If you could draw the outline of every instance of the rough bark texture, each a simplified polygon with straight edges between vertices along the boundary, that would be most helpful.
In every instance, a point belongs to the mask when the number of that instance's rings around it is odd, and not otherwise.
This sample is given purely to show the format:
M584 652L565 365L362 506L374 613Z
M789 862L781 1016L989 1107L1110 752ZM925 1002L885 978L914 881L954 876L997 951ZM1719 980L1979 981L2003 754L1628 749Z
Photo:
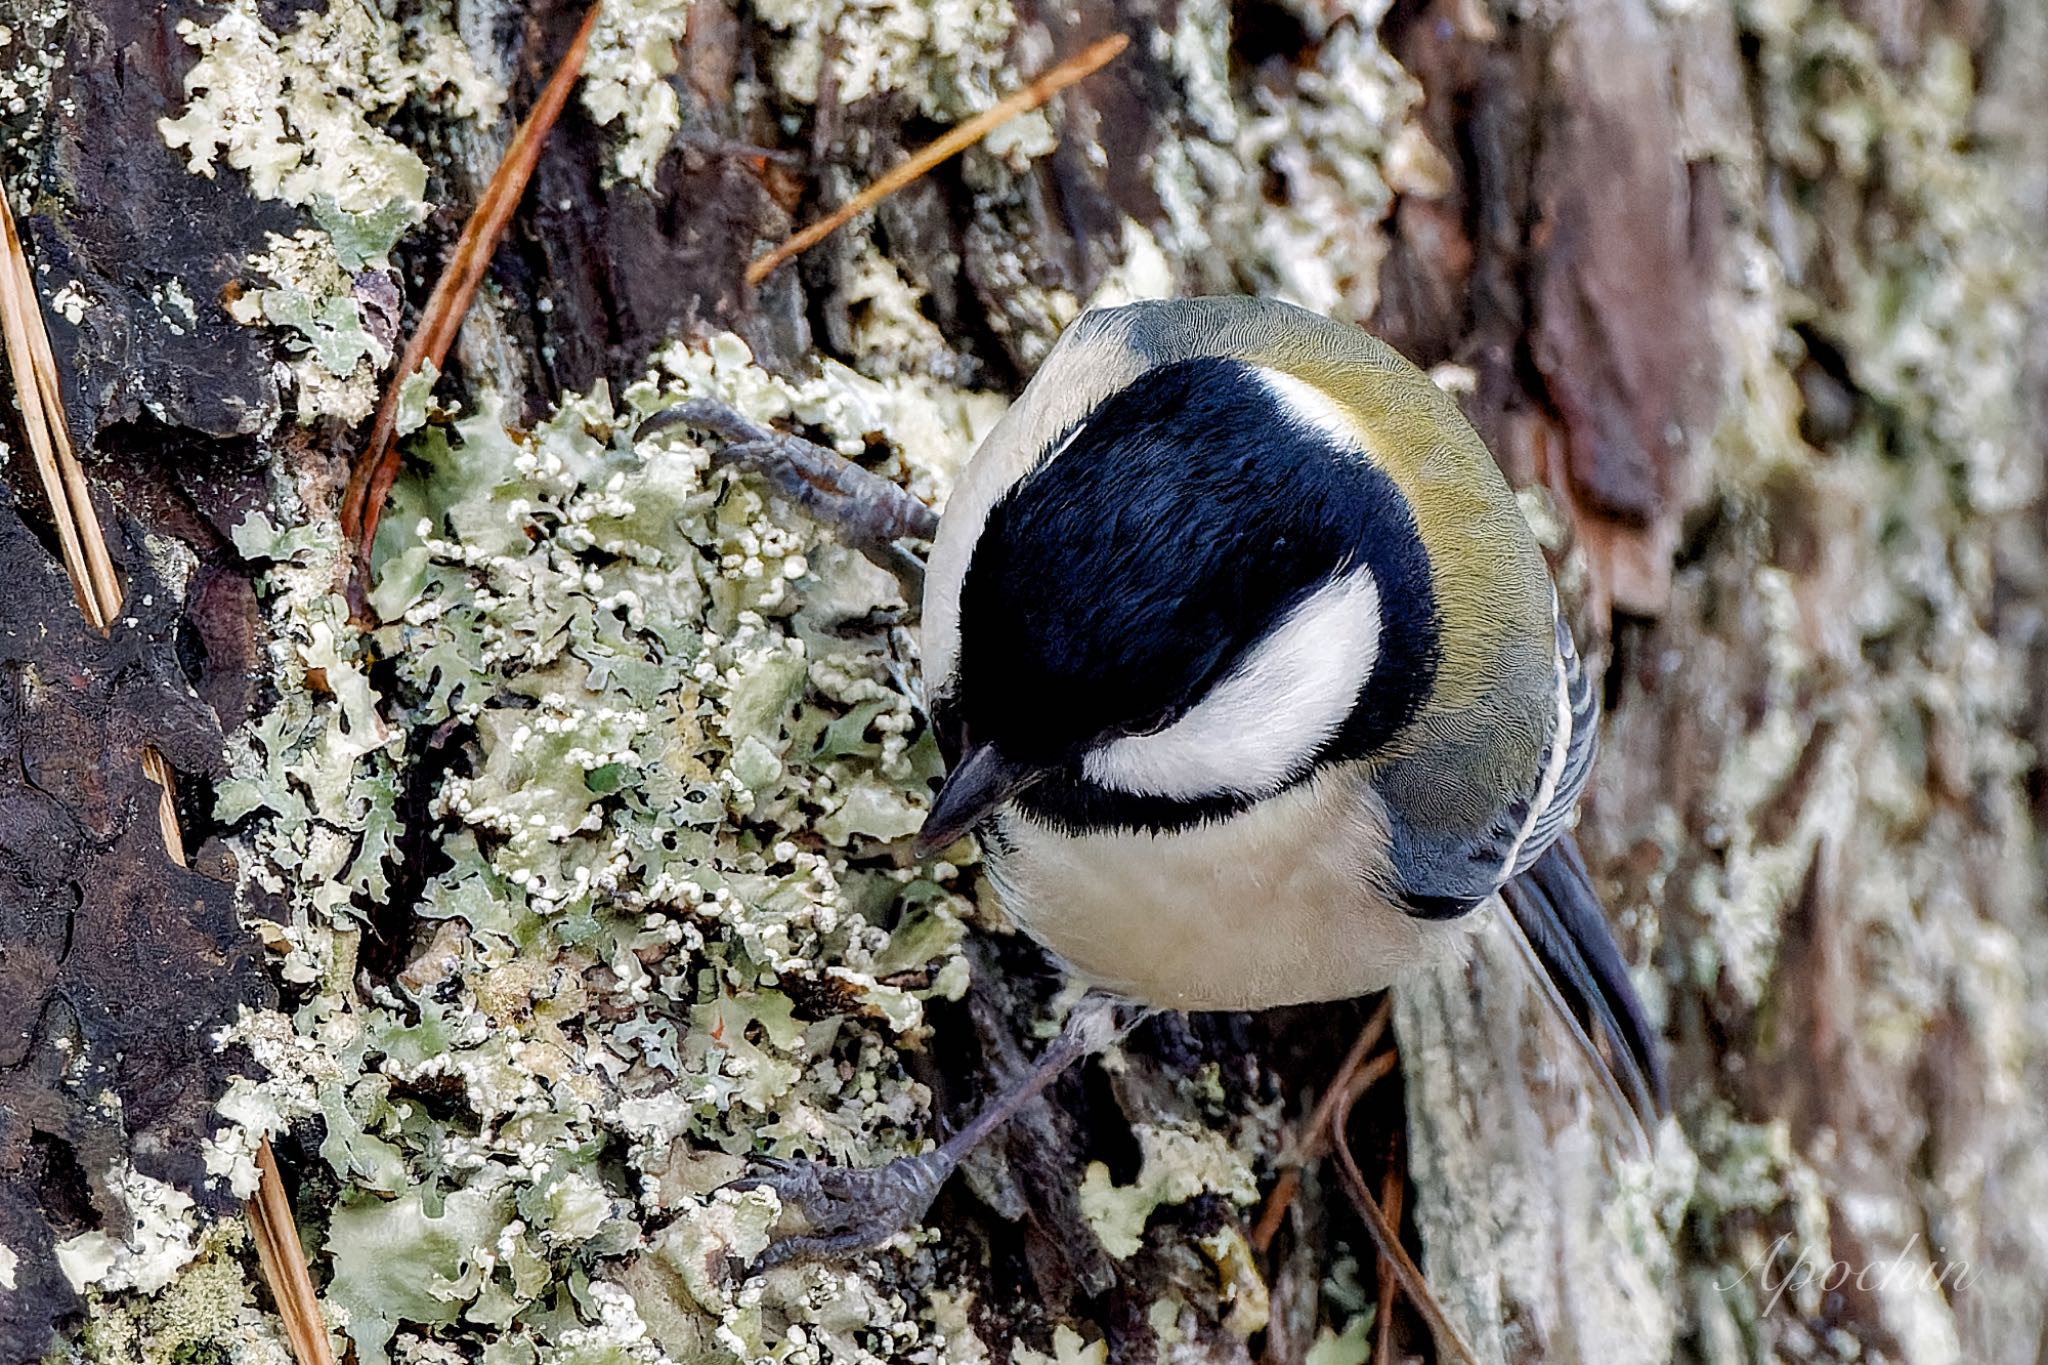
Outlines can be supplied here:
M786 6L632 5L591 73L629 92L622 120L571 106L438 392L510 394L507 424L535 423L565 394L639 378L664 339L737 332L768 371L802 373L818 354L934 389L1014 391L1073 312L1101 291L1273 291L1373 327L1452 387L1517 483L1608 670L1605 746L1581 836L1673 1052L1675 1115L1644 1157L1596 1098L1498 925L1482 924L1466 966L1395 994L1405 1080L1362 1105L1354 1143L1371 1168L1404 1109L1413 1244L1484 1361L2039 1361L2048 1338L2048 938L2039 837L2048 559L2039 495L2048 405L2048 19L2034 3L1689 4L1097 0L983 6L1014 72L1124 29L1130 55L1048 111L1049 144L968 154L751 292L745 261L975 104L963 5L858 11L811 30ZM424 162L432 214L338 275L346 325L233 320L273 234L334 222L317 201L258 188L242 163L194 175L157 124L188 109L199 5L76 0L68 10L0 0L11 82L4 171L38 269L77 438L104 490L135 617L103 641L75 619L13 429L0 525L6 708L0 715L0 1355L272 1360L260 1293L212 1294L219 1325L194 1327L138 1290L74 1295L50 1248L95 1227L129 1237L113 1173L127 1166L225 1211L196 1157L237 1061L203 1040L272 990L230 908L264 903L222 842L181 872L164 859L137 746L154 742L186 779L192 842L209 837L223 742L266 710L275 655L233 529L259 505L319 519L362 425L345 390L373 379L579 12L556 3L386 9L388 25L428 16L511 94L503 112L454 117L430 80L364 103L363 121ZM1350 1007L1148 1025L1115 1064L1065 1081L941 1199L952 1346L1174 1360L1351 1358L1352 1256L1372 1280L1369 1246L1335 1186L1312 1176L1272 1261L1253 1266L1222 1233L1249 1216L1213 1184L1165 1201L1138 1252L1111 1255L1075 1194L1091 1159L1122 1187L1149 1161L1131 1130L1207 1124L1266 1145L1313 1100L1364 1014ZM434 785L478 758L459 726L402 746L400 865L330 978L365 998L425 979L454 922L413 913L433 867ZM1022 1058L1053 977L1029 946L997 933L972 948L975 987L901 1063L953 1119ZM703 1283L620 1244L576 1272L627 1289L672 1357L726 1352ZM278 1137L324 1283L329 1205L364 1206L314 1115ZM500 1361L573 1358L560 1333L594 1304L581 1287L512 1332L485 1312L419 1329ZM619 154L665 86L675 99L641 184ZM814 1322L810 1359L895 1353L873 1333L854 1349ZM275 33L324 13L317 1L246 9ZM921 1303L930 1266L860 1282ZM1396 1348L1427 1355L1426 1335L1404 1315ZM806 1022L847 1008L815 994L797 1001ZM684 1184L728 1169L681 1153ZM852 62L887 27L889 62Z
M15 570L0 616L0 663L8 683L0 739L10 758L10 780L0 798L6 880L0 918L0 1240L16 1257L13 1293L0 1298L0 1351L17 1360L39 1356L54 1320L76 1322L75 1303L53 1254L56 1242L103 1226L127 1236L134 1211L121 1178L127 1170L189 1192L216 1213L232 1213L234 1202L207 1188L199 1148L217 1124L211 1110L236 1059L219 1053L210 1034L241 1005L266 1000L270 988L221 878L174 865L165 852L157 814L161 789L143 773L142 747L154 745L175 768L202 776L218 768L221 742L218 720L181 672L174 638L191 624L176 611L185 594L156 566L135 522L119 556L135 611L110 640L86 625L61 568L25 523L11 495L0 488L0 553ZM157 546L174 575L190 572L174 550Z

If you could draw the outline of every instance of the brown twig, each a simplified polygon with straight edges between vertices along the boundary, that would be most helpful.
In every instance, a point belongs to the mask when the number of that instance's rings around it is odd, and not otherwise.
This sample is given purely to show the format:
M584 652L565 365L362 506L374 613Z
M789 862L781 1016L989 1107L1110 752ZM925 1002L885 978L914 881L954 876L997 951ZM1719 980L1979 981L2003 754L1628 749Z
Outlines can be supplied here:
M1425 1277L1402 1245L1398 1228L1368 1188L1346 1138L1353 1098L1347 1096L1332 1110L1329 1126L1331 1149L1336 1158L1342 1182L1376 1246L1386 1268L1429 1327L1442 1357L1466 1365L1478 1365L1474 1352L1457 1328L1452 1324L1430 1290Z
M158 812L160 828L167 855L179 866L187 866L187 855L176 812L174 774L168 763L154 747L145 747L141 755L145 775L161 788Z
M1394 1275L1382 1257L1374 1322L1375 1344L1371 1360L1374 1365L1387 1365L1392 1359L1392 1315L1396 1286ZM1389 1142L1387 1166L1382 1179L1381 1201L1390 1225L1398 1229L1402 1221L1405 1186L1401 1165L1400 1137L1397 1132Z
M1100 69L1129 46L1128 35L1115 34L1095 42L1075 56L1065 60L987 110L958 125L901 162L829 214L757 257L743 275L748 286L757 286L780 265L813 246L880 201L908 186L954 155L979 142L999 126L1048 102L1055 94Z
M1326 1152L1330 1115L1348 1092L1360 1094L1385 1075L1392 1062L1383 1058L1368 1065L1368 1056L1386 1031L1390 1020L1391 1001L1384 999L1366 1023L1307 1120L1300 1126L1290 1151L1281 1158L1283 1169L1248 1240L1254 1251L1262 1255L1268 1250L1300 1188L1302 1168L1318 1159Z
M0 318L8 364L22 417L24 429L58 539L61 556L83 614L96 629L107 633L124 597L83 472L70 440L57 371L32 275L4 192L0 192Z
M0 326L25 428L58 537L60 552L83 615L104 634L119 616L124 596L83 470L76 457L63 410L57 369L26 258L4 192L0 196ZM300 1365L334 1365L308 1266L267 1140L258 1148L259 1188L247 1211L259 1257ZM182 867L188 855L176 817L174 772L157 749L145 745L140 756L145 774L160 787L158 818L167 857Z
M367 582L370 554L381 512L397 473L396 422L403 387L427 362L439 367L444 361L483 276L521 198L551 130L565 106L581 68L602 4L592 3L562 59L510 143L498 167L462 231L384 393L367 440L352 469L341 507L341 529L356 551L350 592L352 609L360 620L368 620Z
M266 1138L258 1147L256 1158L260 1176L257 1194L248 1204L248 1215L260 1263L286 1327L287 1337L298 1365L334 1365L329 1338L295 1222L271 1146Z

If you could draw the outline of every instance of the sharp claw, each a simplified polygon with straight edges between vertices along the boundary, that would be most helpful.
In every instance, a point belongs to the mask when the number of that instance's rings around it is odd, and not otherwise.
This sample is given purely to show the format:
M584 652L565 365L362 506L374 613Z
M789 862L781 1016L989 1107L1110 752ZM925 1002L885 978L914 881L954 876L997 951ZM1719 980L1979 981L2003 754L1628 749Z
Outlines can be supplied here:
M672 427L695 427L711 431L730 442L767 441L774 435L770 430L751 421L730 406L712 399L689 399L670 406L646 418L635 431L634 440L639 441Z

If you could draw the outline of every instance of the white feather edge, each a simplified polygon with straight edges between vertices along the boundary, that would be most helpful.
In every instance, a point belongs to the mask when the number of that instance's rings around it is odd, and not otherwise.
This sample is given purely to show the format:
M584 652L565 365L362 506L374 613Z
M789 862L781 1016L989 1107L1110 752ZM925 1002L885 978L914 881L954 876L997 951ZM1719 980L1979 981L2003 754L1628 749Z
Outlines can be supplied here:
M1525 869L1521 861L1523 849L1557 796L1559 784L1568 761L1574 725L1569 677L1560 658L1557 668L1557 721L1546 765L1526 820L1503 860L1503 880Z

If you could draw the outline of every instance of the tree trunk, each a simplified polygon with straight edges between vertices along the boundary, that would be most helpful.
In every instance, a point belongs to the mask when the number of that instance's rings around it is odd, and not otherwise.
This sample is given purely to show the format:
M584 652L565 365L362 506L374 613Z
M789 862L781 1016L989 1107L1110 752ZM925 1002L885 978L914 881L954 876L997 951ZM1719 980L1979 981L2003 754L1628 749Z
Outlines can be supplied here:
M1331 3L617 0L433 394L408 402L407 464L379 541L374 630L347 622L335 501L376 399L460 228L582 12L488 0L1 4L6 178L130 607L106 639L77 619L14 419L0 523L9 762L0 799L0 1359L279 1361L283 1338L237 1221L259 1135L277 1148L334 1339L358 1360L1363 1360L1372 1348L1377 1256L1333 1172L1312 1165L1269 1253L1246 1240L1292 1140L1374 1003L1154 1022L1029 1110L940 1198L928 1243L746 1279L772 1209L715 1189L760 1152L880 1161L957 1122L1039 1045L1061 984L976 878L915 873L904 846L935 758L907 698L916 645L892 583L689 441L631 440L640 415L687 392L802 430L935 498L1067 321L1089 303L1162 293L1270 292L1370 326L1453 389L1517 485L1608 683L1603 751L1580 835L1672 1057L1674 1116L1642 1146L1614 1115L1496 920L1482 918L1466 963L1393 993L1400 1068L1358 1104L1348 1140L1371 1181L1405 1170L1405 1237L1481 1361L2038 1361L2048 1349L2048 1013L2037 799L2048 560L2039 498L2048 374L2048 14L2036 3ZM1121 30L1124 57L750 288L748 259L1055 60ZM166 858L142 746L175 768L190 871ZM1405 1306L1388 1347L1399 1358L1446 1358Z

